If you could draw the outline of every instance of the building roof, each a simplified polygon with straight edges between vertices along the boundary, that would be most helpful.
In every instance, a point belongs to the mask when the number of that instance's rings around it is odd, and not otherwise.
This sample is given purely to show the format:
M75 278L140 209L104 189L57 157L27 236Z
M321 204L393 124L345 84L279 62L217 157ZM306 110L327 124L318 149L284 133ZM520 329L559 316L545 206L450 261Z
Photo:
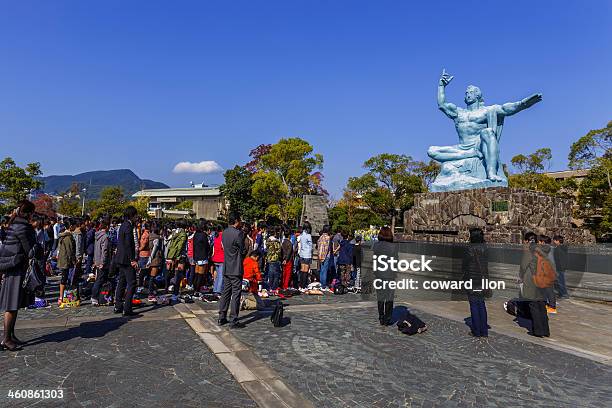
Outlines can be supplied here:
M190 197L213 196L222 196L219 187L206 187L202 188L196 187L190 187L188 188L175 188L153 189L144 189L133 194L132 197Z
M561 171L549 172L545 173L546 176L557 179L562 179L574 177L578 177L578 178L587 176L590 170L591 169L580 169L576 170L565 170Z

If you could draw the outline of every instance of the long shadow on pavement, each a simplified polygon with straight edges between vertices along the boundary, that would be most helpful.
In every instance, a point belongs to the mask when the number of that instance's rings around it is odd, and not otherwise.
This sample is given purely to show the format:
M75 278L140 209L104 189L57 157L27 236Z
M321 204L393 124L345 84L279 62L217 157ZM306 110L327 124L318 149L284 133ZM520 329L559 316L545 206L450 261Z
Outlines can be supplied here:
M71 327L61 331L44 335L40 337L32 339L27 342L27 346L35 345L52 342L58 343L70 340L76 338L83 338L83 339L104 337L108 333L118 329L130 320L123 317L115 317L99 321L81 323L79 326ZM135 315L132 319L140 317Z

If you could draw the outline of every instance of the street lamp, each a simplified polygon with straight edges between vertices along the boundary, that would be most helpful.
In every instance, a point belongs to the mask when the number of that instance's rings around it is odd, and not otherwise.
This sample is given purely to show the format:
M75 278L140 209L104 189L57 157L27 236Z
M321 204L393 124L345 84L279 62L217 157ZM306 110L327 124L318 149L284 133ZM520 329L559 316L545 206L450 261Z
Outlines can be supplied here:
M84 216L85 202L85 196L87 189L85 188L82 189L83 195L82 207L82 211L81 215L82 217Z

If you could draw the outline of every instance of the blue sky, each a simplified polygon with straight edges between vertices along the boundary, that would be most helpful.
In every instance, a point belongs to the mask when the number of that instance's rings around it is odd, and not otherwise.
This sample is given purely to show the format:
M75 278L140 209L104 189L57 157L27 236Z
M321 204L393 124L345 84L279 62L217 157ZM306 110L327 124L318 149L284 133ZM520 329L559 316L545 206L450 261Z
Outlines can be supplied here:
M361 164L372 155L384 152L406 153L417 159L426 159L427 146L456 143L453 123L436 108L436 86L442 67L456 77L447 90L449 100L461 105L467 84L480 85L487 103L514 102L534 92L543 92L543 102L507 120L502 139L502 159L507 163L512 156L546 146L553 148L553 171L566 168L569 145L590 129L604 126L612 117L612 2L605 0L580 1L437 2L329 0L239 1L0 1L0 153L21 163L40 160L45 174L69 174L98 169L131 168L140 176L183 187L191 180L222 183L220 174L172 174L177 162L215 160L223 169L247 162L249 150L261 143L272 143L283 137L303 137L325 158L325 185L337 198L350 175L362 174Z

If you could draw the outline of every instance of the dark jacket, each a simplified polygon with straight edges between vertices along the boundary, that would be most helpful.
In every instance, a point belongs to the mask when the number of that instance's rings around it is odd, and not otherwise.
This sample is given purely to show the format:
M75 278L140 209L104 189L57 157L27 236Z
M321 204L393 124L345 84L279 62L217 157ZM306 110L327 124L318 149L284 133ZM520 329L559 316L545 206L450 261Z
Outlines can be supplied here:
M385 241L378 241L374 243L372 248L373 254L379 257L384 255L398 259L398 245L394 243ZM391 281L396 279L397 271L393 270L389 266L384 272L382 265L379 264L377 270L373 272L376 279L380 279L383 283ZM376 289L377 301L394 301L394 290L390 289L388 288Z
M199 261L203 261L207 260L210 252L210 242L207 235L203 232L196 231L193 237L193 258L195 262Z
M93 256L96 237L95 239L96 232L94 228L89 228L86 233L85 240L85 251L86 255Z
M340 250L338 254L338 259L337 261L338 265L348 265L352 264L353 258L353 245L348 240L344 239L340 243Z
M34 257L35 253L36 237L34 229L28 221L21 217L16 217L8 229L7 234L2 246L2 250L0 256L0 264L3 264L7 269L3 268L8 275L11 271L18 272L25 274L27 267L28 258Z
M363 249L361 244L357 244L353 245L353 267L356 269L361 267L363 255Z
M242 277L244 273L243 262L244 258L246 255L246 249L244 241L244 233L232 226L230 226L222 232L222 242L224 249L224 259L223 276L235 276Z
M390 242L382 241L378 241L373 244L372 250L374 255L379 256L384 255L398 259L398 248L397 244ZM397 271L392 270L389 266L386 271L382 271L380 267L374 274L376 278L381 279L387 281L396 279Z
M567 269L568 259L568 247L562 243L561 245L554 247L553 252L556 269L557 272L564 271Z
M115 255L114 262L118 265L124 265L122 266L130 265L132 261L136 261L137 259L136 249L134 237L133 226L130 221L124 221L121 225L118 234L117 250Z
M469 244L464 253L462 260L462 271L463 275L462 277L463 281L472 281L472 290L467 291L471 293L475 291L479 293L482 289L482 279L485 279L489 277L488 268L488 252L486 246L483 244Z
M288 262L293 260L293 245L289 238L285 237L282 242L281 245L281 260L284 261Z

